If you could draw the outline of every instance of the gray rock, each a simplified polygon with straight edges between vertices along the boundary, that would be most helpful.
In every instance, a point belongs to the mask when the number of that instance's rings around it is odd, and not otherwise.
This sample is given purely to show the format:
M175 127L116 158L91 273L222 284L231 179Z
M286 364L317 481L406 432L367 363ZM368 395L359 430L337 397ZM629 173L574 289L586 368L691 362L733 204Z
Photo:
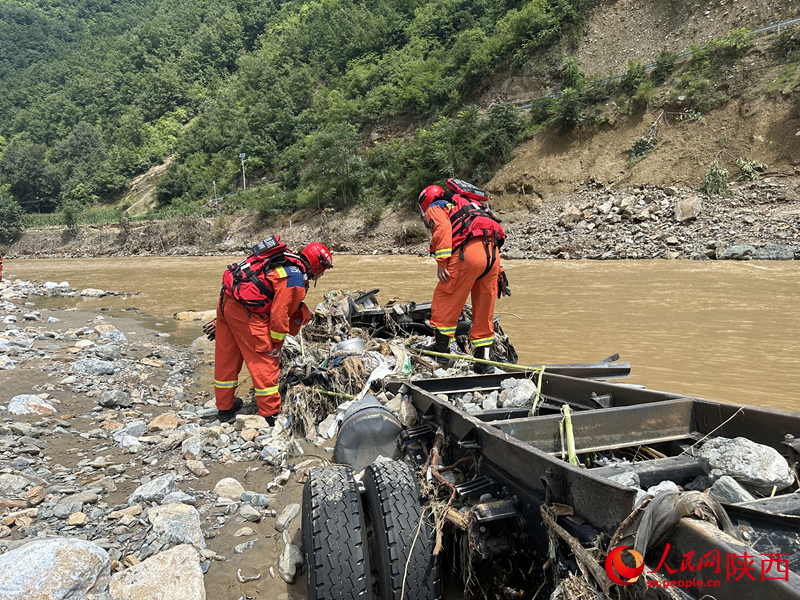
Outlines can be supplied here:
M252 522L259 522L261 519L261 515L259 511L255 508L249 504L243 504L239 512L242 517L246 520Z
M234 554L242 554L247 550L253 547L258 540L258 538L256 538L240 544L239 544L234 547Z
M102 360L109 361L118 360L121 356L121 349L117 344L110 343L100 346L95 349L95 354Z
M67 519L72 514L82 512L83 505L80 503L64 502L56 505L53 509L53 516L60 519Z
M115 431L112 435L112 437L116 443L121 443L124 438L128 436L136 438L143 435L146 431L146 421L139 419L129 422L124 428Z
M77 360L72 366L73 371L84 373L91 375L105 375L114 373L114 366L112 362L91 358Z
M167 496L168 494L177 490L177 485L174 474L165 474L145 484L139 486L128 499L128 504L133 505L142 502L159 502Z
M93 504L98 502L99 498L97 494L93 492L89 491L85 491L79 493L67 496L58 502L59 504L64 503Z
M25 490L31 483L24 477L11 474L0 474L0 495L7 497L19 494Z
M702 201L700 197L696 196L677 200L675 204L675 219L680 223L696 219L702 211Z
M100 338L118 342L121 341L127 341L126 337L121 331L117 330L112 330L101 333Z
M726 503L732 503L745 502L755 500L755 497L740 485L736 480L729 476L722 476L712 485L709 491L709 495L721 502Z
M158 554L113 575L108 586L112 600L206 600L206 595L200 558L196 549L189 545L181 545Z
M262 452L260 456L262 460L269 464L273 466L280 466L284 459L285 453L279 449L272 446L268 446L263 448Z
M26 415L30 414L47 415L56 413L57 411L55 407L38 396L30 394L16 395L9 401L8 410L9 413L17 415Z
M294 583L298 571L301 570L304 563L304 558L300 549L293 544L287 543L279 559L279 573L281 577L285 582L290 584Z
M197 502L196 498L192 496L181 491L178 491L170 493L161 500L160 504L163 505L179 503L195 506Z
M522 407L531 404L536 392L536 385L531 381L527 379L523 379L518 381L517 385L512 388L503 391L500 395L500 402L497 403L504 408L515 407Z
M176 503L150 508L148 512L148 517L153 526L153 532L173 544L191 544L199 548L205 548L205 541L200 524L200 515L194 507L180 503Z
M772 243L756 249L753 253L753 260L794 260L795 250L793 247L783 244L778 244Z
M129 395L124 391L115 389L113 390L108 390L103 392L98 399L98 405L105 407L128 407L132 406L133 402Z
M284 531L295 517L300 513L300 504L294 503L286 506L276 521L275 526L276 530L280 532Z
M637 488L641 488L639 475L635 472L631 471L623 471L608 477L608 479L627 486Z
M270 503L270 496L266 494L262 494L254 492L249 491L245 491L241 497L241 501L248 504L256 506L268 507Z
M97 544L79 539L51 538L31 542L0 556L0 599L5 600L89 600L103 593L109 584L111 561L107 553Z
M771 447L756 443L742 437L732 439L720 437L707 441L700 450L697 456L698 460L713 482L725 475L731 476L739 482L768 494L774 486L780 491L792 485L794 481L793 473L784 457Z
M751 245L734 245L721 250L717 248L717 259L722 260L752 260L756 249Z
M509 389L515 387L519 382L519 380L514 378L506 378L501 381L501 390Z

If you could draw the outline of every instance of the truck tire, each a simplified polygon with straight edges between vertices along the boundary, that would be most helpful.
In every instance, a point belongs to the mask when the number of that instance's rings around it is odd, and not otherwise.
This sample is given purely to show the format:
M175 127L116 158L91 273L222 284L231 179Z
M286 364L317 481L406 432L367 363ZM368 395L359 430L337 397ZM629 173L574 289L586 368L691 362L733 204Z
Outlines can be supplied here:
M366 548L363 537L364 519L360 495L352 473L348 467L329 467L312 469L303 489L302 510L302 537L307 566L307 588L306 593L308 600L364 600L372 597L368 577L369 573Z
M363 478L365 489L365 504L370 517L377 560L377 564L373 566L378 573L378 589L381 600L425 600L435 600L441 597L441 581L438 560L432 553L434 545L433 528L428 519L429 513L423 514L419 481L410 466L398 461L375 463L367 467Z

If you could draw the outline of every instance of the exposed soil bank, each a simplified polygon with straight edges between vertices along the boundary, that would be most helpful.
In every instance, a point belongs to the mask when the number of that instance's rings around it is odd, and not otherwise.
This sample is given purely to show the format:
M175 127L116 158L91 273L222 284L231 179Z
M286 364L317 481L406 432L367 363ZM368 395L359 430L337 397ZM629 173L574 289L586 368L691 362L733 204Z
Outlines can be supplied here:
M590 182L577 192L550 196L546 201L525 192L492 195L491 205L509 235L503 253L510 258L616 259L621 258L678 258L791 259L800 248L800 177L768 177L758 181L732 186L732 197L705 196L692 189L669 186L646 186L618 189ZM387 209L377 225L366 227L364 215L356 209L346 213L323 212L296 223L288 220L266 227L247 215L210 219L192 218L136 225L126 232L113 225L84 227L75 235L59 229L29 231L6 251L6 258L87 257L147 255L201 255L234 254L245 251L255 242L277 231L295 249L313 240L323 241L336 252L359 254L428 254L429 235L416 214L405 209Z

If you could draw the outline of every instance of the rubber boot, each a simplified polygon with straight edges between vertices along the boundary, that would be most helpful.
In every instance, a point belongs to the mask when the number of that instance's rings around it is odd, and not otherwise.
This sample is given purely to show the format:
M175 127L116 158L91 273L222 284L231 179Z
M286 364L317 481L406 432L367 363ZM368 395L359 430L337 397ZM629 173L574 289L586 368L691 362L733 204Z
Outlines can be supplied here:
M475 362L477 363L472 363L472 369L475 374L489 374L494 373L494 368L493 366ZM473 356L476 358L484 360L490 360L490 354L491 346L485 346L474 349Z
M435 332L435 342L431 349L431 351L450 354L450 346L451 338L437 330ZM445 366L450 366L453 364L450 359L442 357L435 357L438 364Z
M235 400L234 405L231 409L227 410L218 410L218 418L220 421L220 423L225 423L232 422L235 418L236 414L241 410L243 406L243 402L242 398L236 397Z

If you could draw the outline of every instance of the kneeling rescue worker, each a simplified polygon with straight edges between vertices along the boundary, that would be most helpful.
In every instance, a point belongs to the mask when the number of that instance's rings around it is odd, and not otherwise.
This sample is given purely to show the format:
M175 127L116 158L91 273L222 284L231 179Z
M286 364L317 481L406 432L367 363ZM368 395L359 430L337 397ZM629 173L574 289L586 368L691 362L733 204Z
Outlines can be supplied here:
M479 197L467 192L463 196L450 190L463 191L464 187L480 193L485 199L485 193L459 180L448 180L448 191L437 185L428 186L420 194L418 200L422 220L432 232L431 253L436 258L438 282L433 295L431 322L435 335L434 351L448 354L451 340L455 337L457 323L469 295L472 295L472 323L470 337L476 358L488 360L494 339L493 315L495 299L502 294L510 295L500 262L499 249L506 238L501 224L483 205ZM491 366L474 362L473 370L477 373L494 372Z
M234 396L238 385L238 376L244 360L251 375L259 413L272 425L281 407L279 384L281 349L287 334L296 335L304 323L310 319L310 312L303 302L311 279L315 281L328 269L332 267L332 254L326 246L318 242L309 244L298 254L293 254L276 234L253 247L253 253L238 264L230 265L225 272L217 310L215 331L210 334L215 337L215 399L220 421L229 423L242 407L242 399Z

